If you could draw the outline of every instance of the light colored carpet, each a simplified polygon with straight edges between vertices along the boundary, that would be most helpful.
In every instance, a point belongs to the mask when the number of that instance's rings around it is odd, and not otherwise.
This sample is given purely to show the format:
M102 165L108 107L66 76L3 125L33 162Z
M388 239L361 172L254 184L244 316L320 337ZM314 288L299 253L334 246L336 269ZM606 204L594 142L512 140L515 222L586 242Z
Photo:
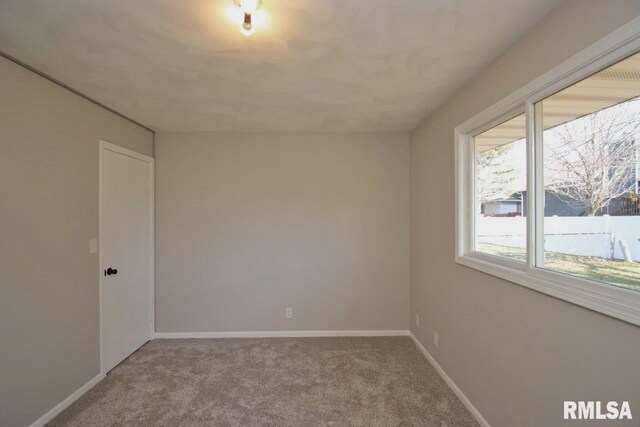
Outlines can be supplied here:
M385 426L478 426L474 419L408 337L361 337L355 338L296 338L156 340L149 342L112 371L107 377L49 423L50 426Z

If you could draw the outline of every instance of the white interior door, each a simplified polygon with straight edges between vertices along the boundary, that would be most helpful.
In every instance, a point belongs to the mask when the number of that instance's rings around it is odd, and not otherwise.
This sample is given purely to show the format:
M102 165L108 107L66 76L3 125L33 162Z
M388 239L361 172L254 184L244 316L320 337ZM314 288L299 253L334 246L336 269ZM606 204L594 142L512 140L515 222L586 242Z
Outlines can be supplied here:
M100 233L101 293L101 338L102 372L108 372L151 338L153 325L153 159L105 142L101 142Z

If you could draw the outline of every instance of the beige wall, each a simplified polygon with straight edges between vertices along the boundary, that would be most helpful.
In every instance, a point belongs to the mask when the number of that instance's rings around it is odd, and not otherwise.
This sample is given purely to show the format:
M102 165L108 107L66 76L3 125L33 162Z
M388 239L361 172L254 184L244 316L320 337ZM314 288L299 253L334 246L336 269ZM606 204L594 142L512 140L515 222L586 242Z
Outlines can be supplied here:
M622 1L578 0L568 2L424 122L411 135L411 315L420 314L421 322L419 329L412 323L412 331L475 405L493 427L530 426L554 426L562 424L563 400L630 400L635 420L625 425L636 425L640 416L640 328L476 271L454 263L454 127L640 14L640 1ZM432 344L433 330L439 332L439 348Z
M99 373L98 255L89 253L89 240L98 236L98 147L100 138L146 154L153 153L153 137L152 133L68 91L4 58L0 57L0 248L0 426L23 426L33 422Z
M290 134L159 133L156 137L156 331L161 332L190 332L292 330L395 330L408 328L409 264L409 147L408 134ZM285 319L285 307L293 307L294 319Z
M163 133L158 136L156 158L156 330L162 332L290 330L375 330L406 329L414 314L421 315L421 327L411 329L493 426L559 426L563 400L631 400L636 421L640 413L640 328L454 264L453 127L640 14L640 1L575 0L568 2L429 118L411 135L410 158L407 134L269 134ZM98 139L103 139L151 155L153 134L0 57L0 205L0 269L2 276L0 307L0 425L28 425L99 372L98 319L98 258L88 252L88 241L98 234ZM431 339L434 329L440 333L440 346L435 349ZM294 307L294 319L284 319L284 307ZM411 262L411 303L409 299L409 258Z

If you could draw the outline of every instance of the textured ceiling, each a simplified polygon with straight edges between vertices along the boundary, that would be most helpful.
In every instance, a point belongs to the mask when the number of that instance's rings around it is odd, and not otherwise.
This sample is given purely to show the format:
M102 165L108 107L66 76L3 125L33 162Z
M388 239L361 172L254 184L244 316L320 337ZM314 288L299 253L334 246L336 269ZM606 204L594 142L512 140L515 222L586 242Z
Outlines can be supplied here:
M233 0L1 0L0 5L0 50L157 131L408 131L560 3L555 0L262 0L267 23L251 37L242 36L225 12Z

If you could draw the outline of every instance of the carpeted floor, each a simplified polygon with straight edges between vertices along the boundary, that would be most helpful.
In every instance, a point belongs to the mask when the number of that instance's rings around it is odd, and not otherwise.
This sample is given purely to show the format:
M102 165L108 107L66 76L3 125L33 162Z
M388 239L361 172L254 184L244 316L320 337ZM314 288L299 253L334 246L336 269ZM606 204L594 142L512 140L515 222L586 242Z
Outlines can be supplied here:
M363 337L359 338L295 338L155 340L148 343L108 374L106 378L50 422L49 426L384 426L478 426L474 419L415 346L410 337Z

